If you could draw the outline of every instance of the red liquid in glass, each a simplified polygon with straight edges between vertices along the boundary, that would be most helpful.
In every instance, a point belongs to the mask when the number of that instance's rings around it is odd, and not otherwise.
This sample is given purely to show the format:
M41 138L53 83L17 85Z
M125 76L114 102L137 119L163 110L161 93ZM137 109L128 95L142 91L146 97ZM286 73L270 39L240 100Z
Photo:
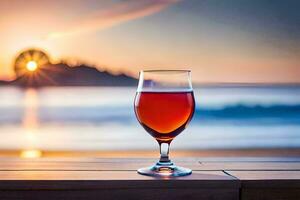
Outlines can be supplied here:
M193 92L137 92L135 99L135 111L137 118L142 126L159 142L169 142L173 140L176 136L184 130L188 123L191 119L194 113L195 105Z

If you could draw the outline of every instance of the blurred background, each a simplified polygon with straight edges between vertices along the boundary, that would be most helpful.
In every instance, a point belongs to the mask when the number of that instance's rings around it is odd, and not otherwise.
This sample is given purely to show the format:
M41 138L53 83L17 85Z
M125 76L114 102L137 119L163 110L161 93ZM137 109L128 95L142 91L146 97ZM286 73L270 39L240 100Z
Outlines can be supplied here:
M299 64L300 52L300 2L296 0L243 0L113 0L109 1L91 0L38 1L2 0L0 4L0 80L0 156L19 156L24 158L59 156L145 157L158 155L158 144L138 123L134 114L133 103L138 80L138 71L145 69L191 69L196 102L196 109L194 117L188 128L173 141L171 154L175 156L300 156L300 68Z

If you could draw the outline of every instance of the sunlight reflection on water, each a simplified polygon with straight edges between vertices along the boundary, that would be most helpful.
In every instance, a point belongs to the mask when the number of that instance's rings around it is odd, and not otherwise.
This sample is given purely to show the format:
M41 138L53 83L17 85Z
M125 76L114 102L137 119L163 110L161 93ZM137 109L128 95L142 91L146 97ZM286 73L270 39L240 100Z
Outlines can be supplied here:
M37 149L35 149L38 143L39 143L37 135L38 134L38 115L37 117L38 109L38 100L37 91L34 89L28 89L25 91L24 102L24 114L22 122L22 124L25 136L26 149L22 150L21 149L20 157L23 158L38 158L42 156L42 151Z

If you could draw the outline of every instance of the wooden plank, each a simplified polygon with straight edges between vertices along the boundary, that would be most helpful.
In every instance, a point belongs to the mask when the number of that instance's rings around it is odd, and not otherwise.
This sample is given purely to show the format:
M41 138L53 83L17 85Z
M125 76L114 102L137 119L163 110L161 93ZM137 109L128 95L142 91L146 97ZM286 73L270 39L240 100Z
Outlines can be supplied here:
M298 188L242 188L240 196L242 197L239 199L244 200L299 200L300 198L300 189Z
M243 188L282 188L280 189L287 188L299 188L300 190L300 171L226 171L226 173L230 175L235 177L241 181L242 187Z
M251 171L258 170L262 170L266 171L271 170L279 171L296 170L294 171L300 170L300 162L202 162L201 165L201 169L206 170L230 170L234 171L239 170Z
M300 183L300 171L227 171L225 172L239 179L240 180L264 180L298 180Z
M0 165L1 163L2 162L97 162L125 162L134 162L138 161L145 162L151 162L158 161L159 159L159 155L158 157L150 158L107 158L87 157L50 157L30 158L9 157L0 157ZM195 157L183 157L181 158L170 158L175 162L186 162L199 161L199 158Z
M119 200L123 199L138 200L163 200L167 199L178 200L217 200L239 200L239 193L237 189L219 189L199 188L195 189L187 188L181 187L183 188L171 188L167 189L163 188L133 189L118 189L84 190L73 190L69 191L53 190L44 191L46 190L20 191L0 191L0 199L6 199L4 200L13 199L28 199L32 200L41 199L46 200L50 199L61 200L71 199L80 200Z
M299 156L297 157L203 157L199 157L199 162L240 162L238 163L245 162L300 162L300 158Z
M92 189L115 188L158 188L165 187L169 188L184 187L188 186L188 188L239 188L239 181L236 179L220 171L194 171L192 175L183 177L173 178L158 178L140 175L132 171L53 171L9 171L5 172L1 171L0 174L1 179L0 182L0 190L14 190L51 189L62 189L66 190L75 189Z
M81 170L131 170L135 171L139 168L153 165L157 161L154 159L110 159L81 159L64 161L62 160L57 161L55 160L45 160L41 159L29 160L10 160L4 159L6 160L0 160L0 171L5 171L28 170L34 171L41 170L48 171L52 170L55 171L63 170L67 171L68 170L74 170L72 171ZM184 160L175 160L174 163L179 166L190 168L194 170L200 169L200 163L195 159L186 159Z
M145 157L147 158L139 157L126 158L122 157L118 158L118 157L107 158L95 157L50 157L30 158L8 157L0 157L0 161L2 162L21 161L19 162L28 161L33 162L37 160L45 162L50 161L50 162L54 161L59 162L59 161L66 162L95 162L116 161L125 160L129 162L135 162L136 160L149 161L157 161L159 157L159 155L156 156L158 157L151 157L153 158ZM171 155L171 159L175 161L184 161L182 162L188 161L211 162L300 162L300 156L296 157L287 157L289 156L283 157L172 157Z
M151 200L155 199L160 200L170 198L174 200L198 199L207 200L238 200L239 194L240 182L234 178L221 171L194 171L192 175L178 178L157 178L140 175L132 171L6 171L8 172L0 171L0 199L83 199L87 200L92 199L117 200L124 199L147 199Z
M232 158L228 160L221 158L219 160L195 158L187 158L175 159L175 164L194 169L192 176L176 178L157 178L142 176L136 173L137 168L152 165L157 159L141 159L77 158L63 159L65 158L17 159L0 159L0 199L96 199L122 199L125 197L131 199L164 199L168 198L177 199L239 199L239 189L241 199L252 200L263 200L267 199L278 200L300 199L300 163L297 159L245 158Z
M229 174L238 178L241 182L241 200L264 200L268 199L275 200L293 200L300 199L300 171L225 171Z
M49 170L58 171L67 171L67 170L71 171L82 170L88 171L89 170L135 170L139 168L149 166L153 164L153 162L138 162L134 163L130 162L79 162L38 162L34 161L36 162L13 162L1 163L0 166L0 171L15 171L17 170L22 171L22 170L26 171L30 170L31 171L38 171L36 170L45 171L51 171Z

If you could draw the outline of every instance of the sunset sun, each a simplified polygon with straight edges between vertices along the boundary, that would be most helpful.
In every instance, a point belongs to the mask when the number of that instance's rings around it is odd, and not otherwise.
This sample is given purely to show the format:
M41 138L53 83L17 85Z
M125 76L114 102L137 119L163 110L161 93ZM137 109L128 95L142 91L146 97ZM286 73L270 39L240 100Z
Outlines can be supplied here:
M30 75L37 75L37 73L33 73L33 72L37 72L41 73L41 69L47 65L50 64L50 60L48 55L44 52L42 50L36 49L28 49L24 51L23 51L18 55L16 57L14 66L17 77L20 77L27 74Z
M37 70L38 66L37 62L32 60L28 62L27 62L26 66L27 70L32 71L32 72Z

